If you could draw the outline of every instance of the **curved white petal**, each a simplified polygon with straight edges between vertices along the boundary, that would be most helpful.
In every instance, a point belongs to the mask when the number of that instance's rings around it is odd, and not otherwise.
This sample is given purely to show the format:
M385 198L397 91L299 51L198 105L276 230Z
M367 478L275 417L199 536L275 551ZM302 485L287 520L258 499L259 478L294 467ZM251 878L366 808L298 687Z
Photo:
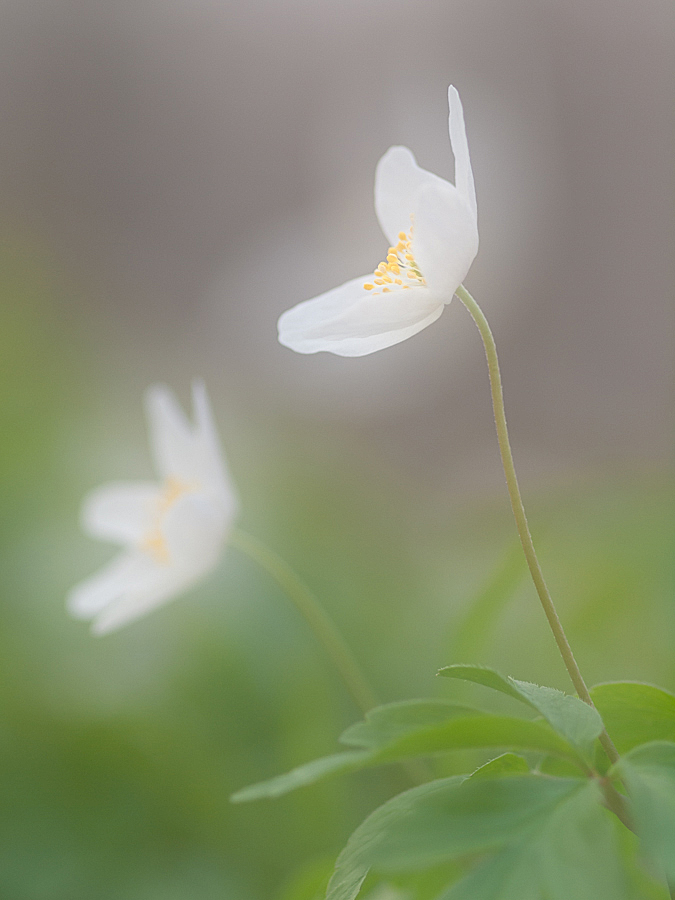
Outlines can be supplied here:
M419 167L412 152L405 146L395 146L390 148L378 162L375 178L375 211L381 227L390 244L397 245L399 232L406 232L410 230L414 199L421 188L431 185L448 187L455 190L451 184L438 176Z
M442 311L443 303L424 288L398 289L386 294L373 295L362 288L367 277L353 280L285 312L279 319L279 341L296 352L307 353L326 351L345 356L365 355L396 343L416 333L436 319Z
M464 279L478 251L478 233L475 218L452 185L442 186L430 185L423 188L414 199L413 210L416 221L412 249L429 288L435 296L442 296L446 303L450 301L456 289Z
M157 469L162 478L176 477L188 482L194 480L195 458L195 437L192 425L186 418L173 393L163 385L153 385L146 393L146 407L150 431L150 440Z
M161 494L161 489L159 485L147 482L118 482L104 485L90 492L84 499L81 511L81 522L83 530L92 537L131 546L137 544L152 526Z
M474 180L471 166L462 105L456 88L450 84L448 91L449 113L449 133L451 145L455 159L455 184L458 192L472 213L474 220L477 220L477 205Z
M138 590L139 586L150 583L155 579L158 566L150 556L139 551L124 553L115 558L94 575L76 585L69 593L67 599L67 610L76 618L88 619L93 617L112 602L132 590Z

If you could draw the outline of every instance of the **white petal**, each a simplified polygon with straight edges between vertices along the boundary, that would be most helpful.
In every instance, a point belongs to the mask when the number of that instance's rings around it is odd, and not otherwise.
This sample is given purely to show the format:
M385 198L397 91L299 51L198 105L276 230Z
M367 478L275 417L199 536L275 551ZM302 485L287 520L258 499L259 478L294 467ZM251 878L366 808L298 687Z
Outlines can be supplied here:
M455 159L455 184L458 192L472 213L474 218L477 219L477 205L474 180L471 166L462 105L457 90L451 85L448 90L449 112L449 132L451 145Z
M238 498L223 455L206 388L202 381L196 380L192 384L193 406L195 421L195 438L198 448L198 480L204 492L213 496L221 505L228 520L233 520L238 510Z
M148 482L118 482L101 486L88 494L83 503L81 513L81 523L84 531L92 537L131 546L137 544L152 526L161 492L160 485Z
M464 279L478 251L478 234L475 219L453 186L442 187L429 185L420 191L414 201L415 228L412 251L431 291L449 302L457 288Z
M125 589L117 594L98 614L92 626L92 632L99 635L111 632L159 607L187 589L215 567L220 557L225 535L225 529L221 511L203 496L195 495L186 495L175 503L167 515L164 527L164 534L168 548L168 564L155 563L149 577L140 578L137 583L128 583Z
M302 303L284 313L279 320L279 339L282 344L297 352L308 353L327 351L346 356L365 355L396 343L416 333L439 317L443 307L442 300L437 299L425 288L398 289L386 294L373 295L362 288L366 277L353 280L313 299Z
M139 618L172 599L182 587L168 572L163 572L157 567L153 573L152 578L147 580L142 586L132 587L116 596L112 601L103 608L93 621L91 628L92 633L99 636L109 633Z
M112 602L130 590L137 590L139 586L154 581L157 565L147 554L138 551L124 553L114 559L94 575L75 586L67 596L67 608L74 617L86 619L93 617Z
M436 175L419 167L412 152L407 147L395 146L390 148L378 162L375 179L375 211L382 229L392 247L398 242L398 234L402 231L407 233L410 229L414 198L422 187L430 185L442 185L455 189L450 183Z
M164 385L154 385L146 393L146 407L150 429L150 439L157 470L162 478L175 477L188 482L194 479L195 438L192 425L188 422L173 393Z

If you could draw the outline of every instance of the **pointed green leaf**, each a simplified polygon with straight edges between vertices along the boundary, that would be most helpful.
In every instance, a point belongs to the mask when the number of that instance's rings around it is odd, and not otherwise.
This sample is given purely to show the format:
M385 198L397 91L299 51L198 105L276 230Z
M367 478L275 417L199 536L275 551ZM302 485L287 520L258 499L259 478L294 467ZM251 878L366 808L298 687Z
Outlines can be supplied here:
M637 834L642 840L645 848L662 866L671 882L675 882L675 743L660 741L638 746L621 759L611 771L623 778L628 789Z
M589 752L594 740L599 736L603 729L603 722L598 711L578 698L549 687L541 686L509 678L510 682L523 697L534 706L549 723L551 727L583 752Z
M549 817L558 804L584 787L585 781L573 779L556 779L532 775L522 775L500 779L475 779L449 778L423 785L397 796L371 814L354 833L338 859L335 872L328 887L327 900L354 900L369 869L398 870L422 868L469 854L495 850L524 837Z
M525 703L537 711L548 721L552 728L587 755L593 742L603 730L603 724L599 713L587 704L577 698L552 688L517 680L511 677L504 677L494 670L486 667L466 665L453 665L438 670L440 675L478 683Z
M661 688L648 684L636 682L616 682L597 685L590 692L594 702L601 714L608 732L620 753L626 753L638 745L654 741L668 741L675 742L675 695Z
M519 692L509 680L491 668L475 665L454 664L440 669L437 674L444 677L453 678L482 685L505 694L515 699L533 706L531 702Z
M303 786L308 785L332 775L355 771L369 764L373 754L369 751L345 751L345 752L317 759L307 763L277 777L245 787L232 795L230 799L233 803L247 802L264 798L275 798Z

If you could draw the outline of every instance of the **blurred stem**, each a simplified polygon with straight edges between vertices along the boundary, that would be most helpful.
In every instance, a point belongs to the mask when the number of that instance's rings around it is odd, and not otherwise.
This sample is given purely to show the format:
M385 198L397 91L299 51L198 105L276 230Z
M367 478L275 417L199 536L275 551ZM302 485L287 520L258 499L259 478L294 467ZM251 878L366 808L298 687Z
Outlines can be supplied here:
M487 320L476 302L466 289L460 284L455 293L472 317L479 330L485 349L488 366L494 414L499 446L511 504L518 532L531 576L549 624L570 677L579 697L590 706L594 705L562 626L545 581L533 544L519 488L509 439L504 406L503 391L495 342ZM599 739L611 762L615 763L620 756L607 733L604 729Z
M259 565L274 579L304 618L316 637L327 653L356 704L364 714L379 703L360 666L339 631L314 594L282 558L253 536L236 528L230 534L229 542Z

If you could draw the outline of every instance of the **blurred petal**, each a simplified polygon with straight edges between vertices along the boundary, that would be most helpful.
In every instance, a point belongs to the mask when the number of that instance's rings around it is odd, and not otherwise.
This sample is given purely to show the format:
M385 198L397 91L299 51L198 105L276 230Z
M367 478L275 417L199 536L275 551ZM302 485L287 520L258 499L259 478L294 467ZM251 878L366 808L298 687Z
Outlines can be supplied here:
M195 438L192 425L188 422L173 393L164 385L153 385L146 393L146 407L150 429L150 440L157 469L162 478L178 477L186 481L193 481L194 471Z
M462 105L457 90L451 85L448 90L449 112L449 132L451 145L455 159L455 184L458 192L470 210L474 219L477 219L477 205L474 180L471 166Z
M143 482L119 482L105 485L94 490L84 500L81 512L81 523L84 531L93 537L131 546L137 544L151 527L161 493L160 485Z
M415 225L413 252L429 288L435 296L442 296L446 303L450 301L456 289L464 279L478 251L478 235L476 223L471 212L452 186L442 187L431 185L422 189L416 198L414 207Z
M151 582L154 578L158 565L147 555L139 551L119 555L97 573L74 587L70 592L67 599L67 607L70 613L77 618L88 619L93 617L112 602L130 590L137 589L139 585Z
M411 226L414 198L422 187L430 185L444 185L454 190L451 184L438 176L419 167L412 152L407 147L395 146L390 148L378 162L375 179L375 208L379 223L390 244L397 245L399 232L408 232Z
M168 565L153 563L152 568L135 582L131 581L106 604L100 609L92 626L92 632L97 635L109 633L161 606L186 590L217 565L225 535L224 521L220 510L205 498L198 495L187 495L175 503L167 515L163 532L168 546Z
M195 464L197 469L195 480L199 482L205 492L213 495L223 505L223 509L228 519L234 518L239 506L237 496L223 455L204 381L194 380L192 387L193 406L195 421L195 436L198 458Z
M385 294L374 295L363 290L364 278L359 278L308 301L302 303L283 314L279 321L279 341L297 352L312 353L323 350L347 356L364 355L395 343L415 333L436 319L442 310L442 300L435 298L426 288L397 289Z

